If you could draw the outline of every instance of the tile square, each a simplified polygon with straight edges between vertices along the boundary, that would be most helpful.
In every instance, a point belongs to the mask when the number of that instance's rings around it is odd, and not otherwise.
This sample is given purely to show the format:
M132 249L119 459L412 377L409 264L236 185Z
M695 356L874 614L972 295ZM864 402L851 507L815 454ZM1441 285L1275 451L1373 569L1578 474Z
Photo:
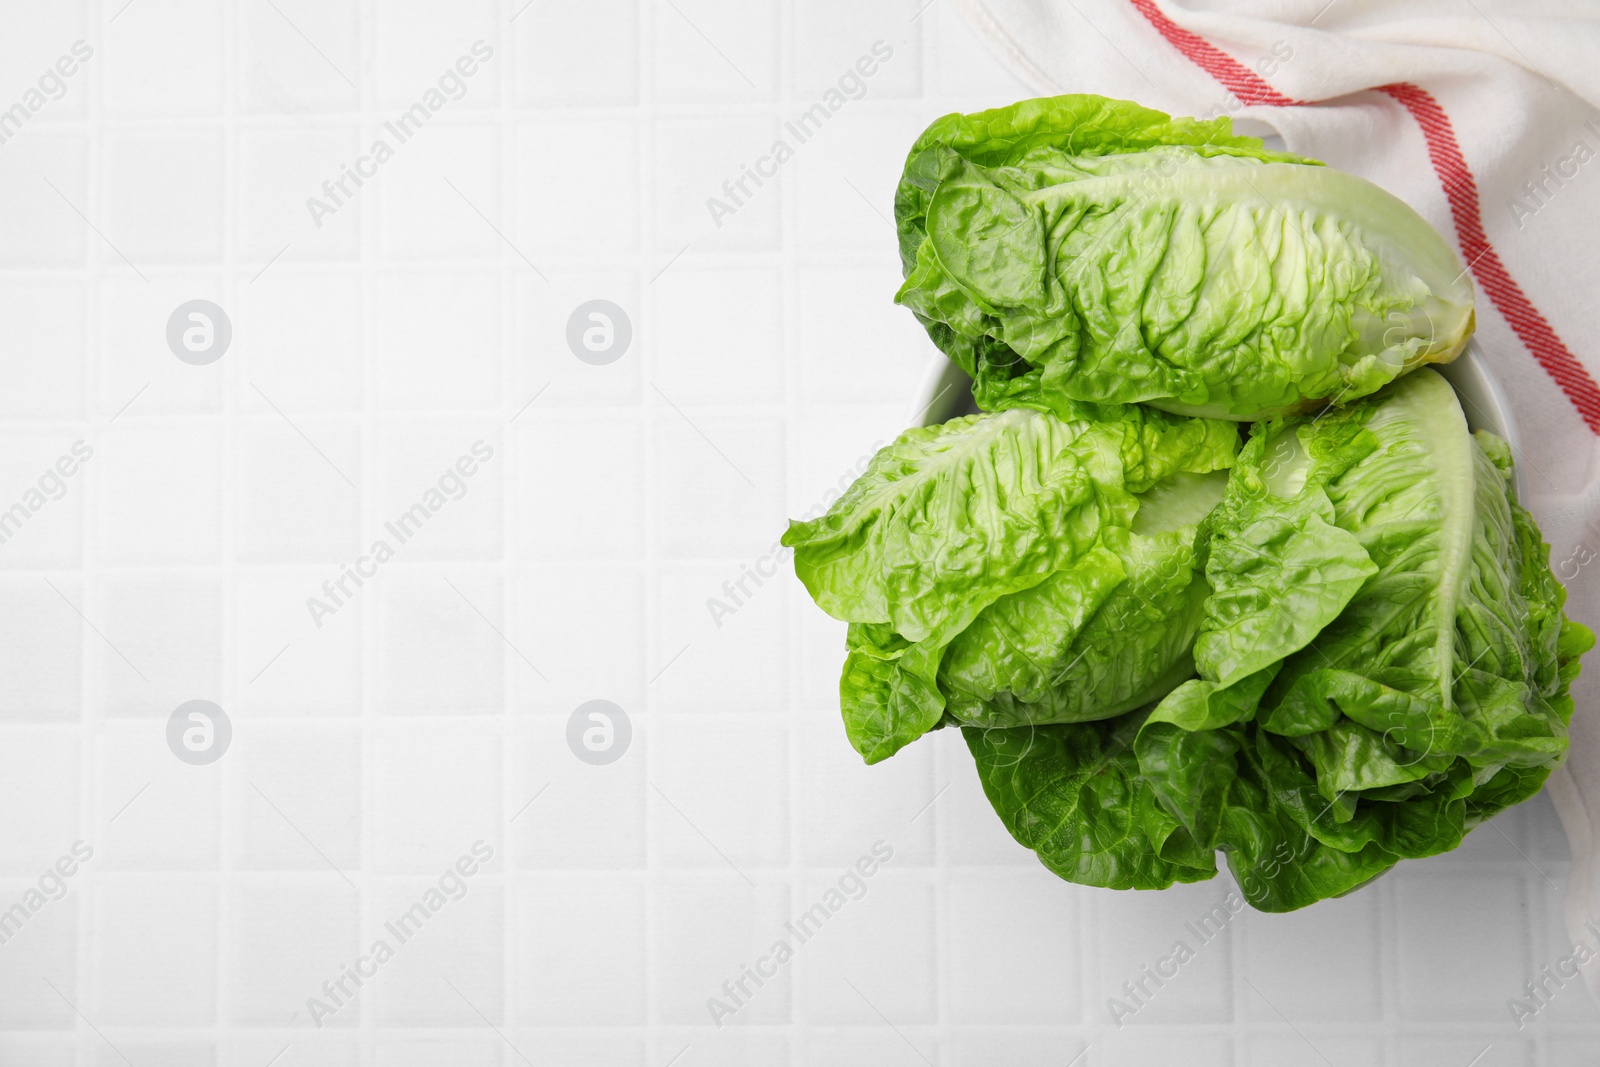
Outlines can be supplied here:
M922 327L907 309L893 305L893 295L901 282L898 267L886 254L882 263L871 268L843 267L802 267L799 276L799 344L806 357L799 364L802 397L808 404L827 405L842 399L910 406L913 389L935 352ZM840 397L840 382L849 382L848 397Z
M0 249L0 266L12 268L82 267L89 241L100 241L73 209L84 210L88 203L87 188L88 142L84 135L45 127L13 135L5 143L5 159L0 164L0 195L9 206L13 221L4 249ZM72 324L81 338L81 319L64 319L50 337L55 346L72 333L61 328ZM81 101L84 95L81 90L60 102ZM6 44L17 41L19 35L9 35ZM63 114L52 107L48 114ZM0 134L10 128L0 125Z
M635 567L601 567L579 565L563 568L540 568L518 576L513 582L515 615L509 637L546 678L526 677L526 686L539 710L567 715L581 703L596 698L608 699L636 713L645 709L646 678L644 621L646 600L643 579ZM664 663L672 650L664 648L659 655ZM659 664L648 669L653 674L660 670Z
M640 172L637 123L624 119L585 119L564 121L544 120L521 124L517 130L517 185L515 190L517 246L536 264L544 265L562 255L617 255L631 252L639 246L638 185ZM558 165L554 160L570 158L568 146L582 146L582 166Z
M16 72L37 71L27 89L35 89L46 99L38 115L47 121L81 118L84 113L86 90L85 66L92 66L97 51L83 40L89 36L86 4L66 3L30 12L24 32L11 33L0 46L0 68ZM18 97L24 97L24 87L19 84Z
M894 852L894 868L934 863L934 829L947 796L941 793L943 782L935 779L934 746L918 744L897 753L895 759L868 767L848 742L835 707L804 711L796 739L799 767L796 783L796 804L805 814L798 829L802 859L809 867L840 868L854 864L880 837Z
M646 788L642 730L636 729L629 753L613 763L599 766L583 763L568 750L565 716L538 716L515 740L514 772L521 782L515 790L508 839L518 869L604 868L635 869L645 866Z
M642 556L644 549L644 513L640 505L644 492L644 447L637 414L619 413L601 420L578 412L538 411L536 406L518 420L515 430L518 500L515 522L517 556L534 560L629 560Z
M375 857L380 871L436 873L469 851L474 842L483 838L498 855L502 844L501 760L502 740L492 725L472 729L465 723L431 721L406 724L406 729L386 729L373 740Z
M291 425L275 414L242 421L238 427L235 490L238 507L235 540L237 558L254 562L320 562L331 565L356 558L360 547L361 496L358 487L363 476L359 428L346 422L307 417Z
M388 258L466 257L492 259L500 257L504 240L495 230L507 231L508 225L499 190L500 164L500 133L497 127L440 118L398 149L394 160L384 165L376 185L379 199L379 249Z
M1244 1017L1263 1022L1277 1021L1279 1012L1297 1021L1355 1021L1376 1024L1382 1021L1384 994L1381 978L1380 894L1362 892L1287 914L1267 914L1248 909L1237 916L1244 973L1272 999L1270 1005L1246 990L1239 1007Z
M1087 903L1086 927L1091 948L1087 973L1090 1021L1123 1022L1125 1028L1232 1022L1235 1012L1232 991L1234 941L1242 910L1248 907L1232 885L1221 879L1172 887L1160 892L1117 892L1082 889L1057 880L1042 869L1036 877L1055 879L1056 885Z
M164 716L160 721L107 723L96 736L94 748L95 816L93 825L98 828L93 867L98 871L207 871L219 868L221 815L220 765L188 766L176 759L167 745Z
M380 712L391 715L494 714L501 712L504 696L504 656L516 654L505 646L501 578L486 574L454 574L394 569L384 573L376 591L378 618L378 703Z
M1419 1021L1470 1021L1505 1017L1505 1001L1532 972L1528 949L1529 918L1522 877L1479 870L1471 878L1416 869L1422 865L1403 863L1385 879L1393 882L1398 949L1398 1000L1402 1018ZM1474 932L1471 938L1458 936L1466 928Z
M746 982L750 995L736 1002L723 987L739 978L752 957L766 953L777 941L790 937L784 925L789 921L790 895L788 886L761 882L753 889L725 868L720 872L669 874L653 897L652 930L656 943L655 1000L659 1023L702 1027L720 1020L724 1026L773 1025L789 1022L792 976L786 968L757 988ZM713 997L734 1012L713 1017L707 1005Z
M308 411L360 411L363 397L363 314L360 276L353 271L340 270L307 272L281 262L242 289L237 341L248 381L238 395L246 410L272 413L274 405L291 416Z
M857 105L861 99L915 98L922 93L922 19L914 19L924 0L894 0L885 4L863 5L843 0L819 0L796 11L794 89L799 98L821 101L833 110Z
M10 653L0 659L0 720L10 723L30 721L63 723L76 722L82 714L83 642L90 633L68 603L82 604L81 583L74 577L59 576L50 580L61 590L61 595L36 577L6 576L0 580L0 594L8 608L0 617L0 645Z
M142 271L149 264L220 261L223 253L224 207L224 140L220 130L201 127L156 128L106 134L103 176L104 201L101 218L91 217L120 256L108 251L102 258L116 272L123 268L122 255ZM210 100L189 81L175 99ZM171 40L183 40L185 50L196 47L193 35L186 31ZM195 72L185 63L176 65L187 76ZM120 93L111 93L107 99L127 99Z
M98 878L93 890L92 980L85 1013L100 1026L165 1027L208 1027L216 1022L218 890L214 881L186 875L155 877L130 875Z
M234 881L228 891L228 958L239 962L227 969L230 1024L243 1027L305 1027L309 1022L307 1002L312 997L328 1004L321 988L324 981L341 977L345 967L359 968L368 947L361 938L359 893L332 874L312 880L288 881L276 878L247 878ZM330 1017L317 1016L322 1026L356 1025L358 1018L356 1011L339 1009Z
M775 147L780 135L778 123L768 116L724 116L710 117L672 117L657 120L655 131L655 244L664 264L670 256L692 246L697 252L743 252L778 248L780 237L781 186L786 169L775 161L788 153ZM750 178L756 166L776 176ZM742 192L736 185L744 178Z
M681 264L655 281L655 319L650 334L654 355L652 367L655 385L681 407L781 403L784 398L784 345L788 333L784 324L782 274L775 268L703 269ZM847 348L860 354L874 350L857 344L848 328L835 331L816 348ZM843 377L835 376L831 383L835 396ZM710 304L718 309L714 315L705 313ZM838 343L851 337L849 345Z
M658 13L654 21L653 55L658 98L666 100L722 103L773 98L777 88L780 59L779 32L780 9L778 5L732 4L719 0L680 0L671 7Z
M4 744L0 746L0 809L14 816L0 821L0 874L34 877L67 852L79 835L79 744L73 731L56 728L6 729Z
M444 110L493 108L499 104L500 67L510 60L503 53L498 6L493 0L473 0L442 6L422 0L403 0L385 5L377 22L375 68L380 104L401 111L423 100L430 89L445 95ZM477 62L467 64L475 73L463 79L454 66L461 57L475 58ZM483 44L475 51L474 43L481 40Z
M351 725L316 726L258 723L251 726L249 747L238 754L242 771L229 780L233 864L241 869L309 871L335 879L323 888L335 896L351 889L338 874L354 879L361 865L363 773L360 736Z
M805 521L823 515L869 466L876 453L899 437L915 412L909 391L904 401L855 406L804 405L806 413L798 419L795 439L805 446L794 450L789 457L790 477L786 495L786 514Z
M378 506L383 525L378 536L408 563L445 560L496 560L502 555L504 440L497 424L475 421L394 421L385 426L380 438L382 462Z
M243 109L265 114L305 114L356 110L360 96L352 84L360 75L360 7L354 0L329 3L313 0L273 0L279 11L268 5L245 5L237 9L241 53L239 93Z
M362 202L374 194L371 189L346 176L369 150L359 130L352 125L297 125L293 127L245 129L239 132L238 255L249 267L251 277L261 271L263 279L285 264L308 260L353 259L359 254ZM281 261L268 266L281 252ZM379 178L389 177L387 166Z
M645 1037L630 1032L596 1028L576 1028L572 1030L542 1028L506 1031L520 1048L535 1050L551 1063L574 1067L650 1067L656 1060L647 1056ZM667 1051L659 1061L665 1063L677 1049ZM687 1067L688 1056L684 1058L677 1067Z
M529 273L518 277L515 300L517 323L512 368L513 398L518 422L536 420L549 408L637 406L641 395L641 363L646 321L641 318L638 278L630 267L566 269L546 283ZM568 336L569 325L579 327L578 345L582 348L584 331L596 328L595 344L615 346L621 345L621 322L613 315L597 320L579 312L584 304L603 299L619 308L627 320L628 344L612 362L598 366L577 357Z
M568 107L624 106L634 104L638 95L638 6L631 0L591 0L583 5L538 4L516 16L512 35L516 52L516 99L519 107L551 106Z
M655 480L657 542L666 557L677 559L750 558L766 553L785 527L783 512L785 439L783 420L770 415L732 414L693 407L675 397L658 397L654 428L655 469L674 472L672 478Z
M109 42L95 49L89 72L104 79L100 89L108 112L115 117L136 118L188 117L220 114L223 104L223 63L229 52L225 38L223 8L206 0L178 0L174 3L124 11L111 28L109 12L103 33Z
M153 424L128 422L105 428L95 445L93 476L99 504L99 555L106 563L131 565L198 564L217 561L221 550L223 428L216 424Z
M385 355L377 370L377 398L385 410L492 409L501 402L501 289L495 277L475 270L379 276L374 286L371 309L378 346Z
M78 905L73 896L84 892L77 887L59 900L46 896L43 906L19 924L13 909L6 912L5 968L0 969L0 1026L8 1030L71 1030L78 1018L50 985L73 997L78 979ZM37 881L4 881L0 885L0 893L5 893L6 909L12 909L27 898L26 893L40 893ZM40 1060L7 1058L4 1062L33 1065ZM5 1045L0 1045L0 1056L6 1055Z
M820 1025L867 1025L889 1018L895 1026L930 1024L938 1022L937 958L937 926L934 888L921 872L895 870L893 860L880 864L876 855L864 851L865 867L810 873L804 882L801 915L818 915L816 904L835 910L824 926L818 928L793 964L801 976L801 1000L806 1019Z
M94 412L113 424L99 434L104 439L132 424L147 422L155 415L187 415L221 411L224 379L234 358L231 347L221 360L205 366L190 365L176 358L167 340L168 324L178 307L196 298L216 302L231 319L237 309L225 293L221 278L208 274L156 274L148 283L113 266L113 273L101 278L95 288L97 328L91 351L91 384ZM235 323L234 340L246 326Z
M342 576L330 566L322 568L287 568L246 572L235 579L235 656L239 678L235 701L242 715L285 717L358 716L361 712L364 653L362 622L373 589L365 587L336 605L322 586Z
M752 725L730 717L706 718L675 727L653 738L652 803L658 803L656 831L665 863L677 867L707 867L728 871L730 863L737 868L785 866L789 853L788 756L787 735L780 730Z
M1002 1020L1018 1023L1045 1018L1055 1022L1078 1022L1081 987L1080 962L1084 953L1079 924L1085 893L1078 887L1069 886L1042 869L1023 872L977 871L950 875L946 891L953 1018L962 1023L996 1024ZM1027 973L1030 981L1020 984L1005 976Z
M646 1022L646 897L643 879L616 874L539 875L520 882L517 898L519 933L518 945L519 1023L548 1026L639 1026Z
M893 202L908 148L928 124L930 112L923 108L885 105L875 99L851 104L837 112L812 134L785 169L792 172L797 191L795 198L797 243L802 250L815 253L849 251L871 263L892 262L899 268Z
M218 699L221 693L222 637L222 590L216 578L170 573L120 575L104 579L89 591L86 604L76 605L105 638L89 635L91 694L99 713L114 717L139 717L163 722L178 705L192 699Z
M9 282L0 293L0 321L7 323L8 355L0 369L0 416L34 419L76 419L83 415L86 348L86 300L83 286L76 282Z
M773 544L765 555L739 563L683 565L663 573L657 582L655 644L663 665L652 668L652 706L670 711L722 711L746 714L779 713L786 709L789 587Z
M8 568L35 567L74 567L81 563L83 518L86 498L90 495L91 475L85 471L96 455L94 444L79 437L77 428L55 427L26 430L0 429L0 541L0 566Z
M380 937L392 945L396 957L382 966L383 979L362 994L372 998L372 1012L380 1027L478 1028L486 1018L496 1027L504 1022L505 889L480 867L475 875L463 878L452 866L472 845L464 840L456 851L440 853L433 868L442 873L426 878L389 879L380 892L378 913L386 918ZM388 927L392 924L405 935L403 939ZM426 921L420 914L431 911Z

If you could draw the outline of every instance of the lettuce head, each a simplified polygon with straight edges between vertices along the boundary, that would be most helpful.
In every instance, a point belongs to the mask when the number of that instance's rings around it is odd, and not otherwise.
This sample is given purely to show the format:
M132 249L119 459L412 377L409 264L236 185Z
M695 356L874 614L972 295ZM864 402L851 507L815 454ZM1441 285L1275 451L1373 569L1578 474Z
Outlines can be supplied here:
M1036 100L971 115L950 115L933 122L910 150L895 203L905 281L896 299L914 311L934 341L972 376L983 408L1013 379L1032 375L1047 393L1087 402L1143 402L1174 412L1243 420L1307 410L1368 395L1418 366L1455 358L1473 331L1473 293L1468 273L1450 245L1407 204L1367 181L1231 133L1231 121L1174 118L1129 102L1077 94Z
M944 721L981 724L1080 721L1110 717L1158 698L1194 672L1189 652L1202 614L1203 584L1194 547L1199 522L1220 499L1240 438L1232 422L1175 416L1142 407L1059 404L1039 408L1020 406L909 431L880 451L850 489L818 520L792 523L782 542L795 550L795 570L820 608L850 624L840 700L851 742L870 763L886 757Z

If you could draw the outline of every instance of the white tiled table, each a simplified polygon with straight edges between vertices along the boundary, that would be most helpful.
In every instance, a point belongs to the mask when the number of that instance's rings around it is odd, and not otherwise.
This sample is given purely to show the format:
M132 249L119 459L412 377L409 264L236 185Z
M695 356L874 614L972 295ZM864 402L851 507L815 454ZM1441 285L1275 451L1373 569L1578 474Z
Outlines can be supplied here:
M1106 1006L1228 889L1224 880L1156 895L1095 892L1057 882L1008 839L983 800L959 737L935 735L875 769L859 765L836 722L840 629L812 607L785 568L717 620L706 603L769 555L786 517L827 499L865 454L899 430L931 346L900 308L891 196L905 148L932 117L1025 96L942 1L737 3L727 0L389 2L111 0L15 10L0 41L0 109L81 38L95 54L0 151L0 510L80 438L95 454L0 552L0 909L81 838L95 854L0 952L0 1064L252 1067L843 1064L1468 1065L1593 1063L1600 1014L1575 984L1519 1033L1505 1001L1565 949L1558 916L1566 846L1543 798L1479 831L1457 855L1407 866L1361 894L1289 917L1241 914L1119 1031ZM495 49L463 90L318 229L305 205L479 39ZM315 1028L307 1004L480 839L495 853L349 1003ZM880 840L894 855L721 1030L706 1005ZM305 606L478 440L494 457L319 628ZM705 206L879 39L894 53L720 228ZM233 747L212 766L188 767L166 748L166 717L194 698L214 700L232 716ZM213 299L233 320L232 349L206 368L174 359L163 333L174 306ZM632 748L608 767L579 762L564 740L571 710L600 697L631 716ZM567 317L592 297L624 307L635 334L622 360L592 367L567 349Z

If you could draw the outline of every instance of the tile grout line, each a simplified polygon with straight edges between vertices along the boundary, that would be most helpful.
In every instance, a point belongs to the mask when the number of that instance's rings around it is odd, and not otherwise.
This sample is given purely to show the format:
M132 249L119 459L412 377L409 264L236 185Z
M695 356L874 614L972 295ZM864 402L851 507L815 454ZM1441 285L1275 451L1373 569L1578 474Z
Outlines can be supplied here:
M508 820L521 813L514 809L520 789L519 757L524 747L520 696L534 684L502 650L502 687L500 715L501 795L497 834L501 841L501 1017L503 1025L514 1033L521 1025L517 948L522 942L522 898L529 881L516 846L516 831ZM516 427L508 422L511 405L517 402L515 395L519 357L516 304L521 285L506 241L500 241L500 312L500 402L496 410L502 462L493 473L500 479L500 533L499 578L503 627L520 643L521 591L515 573L513 546L520 516L513 501L523 458L516 444ZM498 160L496 204L501 225L520 240L520 214L514 190L518 131L515 121L515 75L518 59L517 32L511 7L527 0L501 0L496 11L499 104L496 114ZM500 1059L509 1067L515 1062L504 1047Z
M357 904L359 937L380 925L376 821L379 717L376 694L378 676L379 620L382 590L374 589L372 597L363 597L356 606L361 637L358 646L361 661L359 672L361 793L359 898ZM376 529L380 507L375 487L379 481L377 409L378 365L374 357L376 333L374 322L374 237L381 223L379 196L362 197L356 208L361 361L361 408L355 419L359 446L360 515L363 530ZM362 138L372 137L377 124L376 54L377 0L357 0L357 127ZM357 1005L358 1056L363 1067L372 1067L375 1061L376 1007L371 997L362 996Z
M221 618L217 620L221 661L218 667L219 691L212 695L183 694L183 699L215 699L237 724L237 634L234 622L237 599L238 482L234 476L240 465L238 407L235 390L244 375L238 359L239 349L231 346L220 367L221 437L219 553L223 569L217 589ZM221 277L215 282L226 315L239 319L237 266L240 174L239 131L236 124L239 53L237 1L221 5L220 16L224 51L222 152L224 173ZM236 892L234 842L234 806L230 801L238 781L237 761L243 757L237 749L218 758L215 768L219 793L217 860L220 875L214 888L216 924L216 995L213 1024L226 1032L236 1011L228 976L239 973L232 958L235 935L232 903Z
M655 634L659 605L656 541L655 450L647 444L654 438L655 420L645 398L643 383L649 381L654 348L649 336L655 322L653 289L644 282L656 243L656 216L652 195L653 179L637 182L638 231L635 243L634 284L638 295L635 349L639 370L636 447L644 449L640 467L643 485L651 488L641 494L643 517L643 604L646 623L641 632L641 663L653 664L658 643ZM662 819L659 808L641 787L640 798L644 836L645 929L644 962L644 1021L648 1035L658 1035L664 1026L660 990L662 968L660 942L663 930L661 903L665 878L660 838ZM634 9L637 14L634 105L639 175L655 178L657 129L654 71L655 11L652 0L635 0ZM645 783L654 780L657 763L655 752L660 741L655 712L656 704L647 685L639 688L639 729L635 729L633 744L638 747ZM644 1042L653 1063L668 1058L658 1036Z
M798 271L795 258L798 192L790 175L779 182L779 256L781 368L784 391L784 432L781 438L784 452L779 470L787 487L797 421L798 331L789 327L798 322ZM800 738L789 679L795 677L797 649L790 641L783 661L787 672L782 693L788 777L785 799L788 814L789 858L789 883L783 896L786 922L797 915L807 892L801 816L804 784ZM776 81L772 124L777 127L791 97L796 70L794 51L796 13L794 0L781 0L777 14ZM790 1003L788 1033L791 1052L808 1028L809 1013L804 993L816 964L809 958L800 961L787 986ZM784 605L784 635L788 634L793 612L787 596ZM780 500L788 498L786 489Z
M102 841L95 819L103 800L96 764L96 741L105 702L99 684L101 672L91 669L91 660L85 651L84 626L75 627L79 653L80 702L77 736L79 765L83 778L79 785L79 825L92 848ZM94 448L104 444L97 422L96 391L102 294L99 285L99 250L85 230L77 276L87 314L84 329L82 412L86 438ZM76 1004L95 1006L97 978L94 950L104 889L94 870L84 872L90 878L75 905L77 918L74 987ZM80 546L77 595L86 612L95 611L91 580L98 562L100 482L98 468L86 471L85 498L80 521ZM102 85L98 67L84 73L89 78L85 112L84 200L90 211L98 212L100 175L103 164ZM92 1L85 8L85 31L96 38L97 50L108 51L105 15L100 3ZM85 1019L73 1019L74 1045L81 1050L87 1044Z

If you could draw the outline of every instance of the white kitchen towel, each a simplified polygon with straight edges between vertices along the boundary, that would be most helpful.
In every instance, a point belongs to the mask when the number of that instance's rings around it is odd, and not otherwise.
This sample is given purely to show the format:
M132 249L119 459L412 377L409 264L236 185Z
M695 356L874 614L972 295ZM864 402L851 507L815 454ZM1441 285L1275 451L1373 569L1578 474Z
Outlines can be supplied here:
M1523 431L1517 452L1523 493L1553 548L1552 563L1569 590L1568 614L1592 627L1600 626L1600 305L1594 248L1600 232L1600 12L1593 4L1502 0L955 0L1004 61L1040 94L1088 92L1131 99L1178 115L1232 115L1243 132L1281 135L1288 149L1364 176L1404 198L1456 243L1477 284L1479 341ZM1548 784L1574 853L1565 917L1573 940L1593 947L1600 916L1600 658L1594 658L1579 683L1569 759ZM1600 965L1584 968L1589 987L1600 997Z

